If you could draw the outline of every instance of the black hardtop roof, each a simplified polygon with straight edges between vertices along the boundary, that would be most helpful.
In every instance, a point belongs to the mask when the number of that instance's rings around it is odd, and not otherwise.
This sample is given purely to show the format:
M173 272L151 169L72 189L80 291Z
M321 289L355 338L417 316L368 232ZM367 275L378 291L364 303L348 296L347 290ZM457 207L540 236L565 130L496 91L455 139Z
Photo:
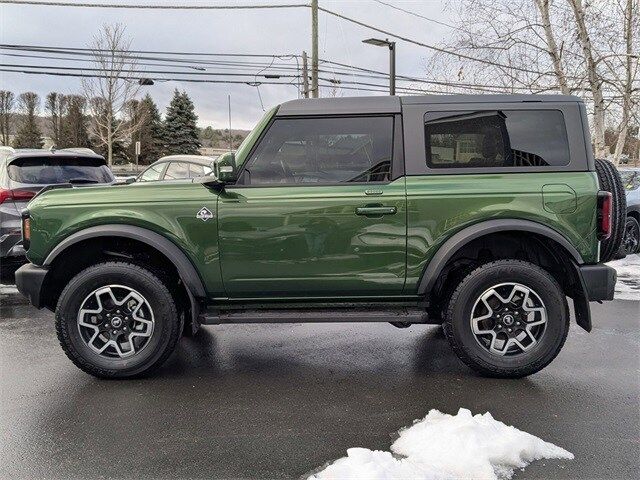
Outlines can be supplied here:
M506 103L583 102L579 97L566 95L524 95L520 94L512 95L446 95L397 96L377 96L343 97L312 99L299 99L286 102L280 105L276 116L287 116L337 114L365 114L388 113L400 113L402 105L439 104L472 103Z

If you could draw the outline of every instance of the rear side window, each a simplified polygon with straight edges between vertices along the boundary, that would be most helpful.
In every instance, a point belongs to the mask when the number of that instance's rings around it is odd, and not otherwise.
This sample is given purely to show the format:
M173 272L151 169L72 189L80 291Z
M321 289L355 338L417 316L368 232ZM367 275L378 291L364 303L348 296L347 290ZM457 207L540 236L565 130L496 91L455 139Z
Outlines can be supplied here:
M178 179L184 179L189 178L189 164L182 162L171 162L166 170L164 180Z
M275 120L248 161L243 174L242 183L252 185L275 184L322 184L372 182L382 182L390 180L393 143L393 117L335 117L333 118L314 118L280 119Z
M71 181L85 181L101 183L107 183L113 181L114 177L110 170L100 159L76 157L65 157L61 156L51 157L30 157L20 158L11 162L8 168L9 178L15 182L27 184L44 185L67 183Z
M501 110L499 111L447 112L429 113L425 115L426 162L430 168L473 168L565 166L570 160L567 133L562 112L555 110Z

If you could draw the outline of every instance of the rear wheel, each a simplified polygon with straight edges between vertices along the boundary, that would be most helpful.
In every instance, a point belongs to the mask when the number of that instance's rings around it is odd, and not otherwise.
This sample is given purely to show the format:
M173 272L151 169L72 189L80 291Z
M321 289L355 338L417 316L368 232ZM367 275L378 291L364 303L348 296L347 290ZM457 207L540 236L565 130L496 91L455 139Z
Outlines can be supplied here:
M509 378L519 378L539 371L551 362L559 352L566 338L569 326L568 310L565 297L560 286L548 272L531 263L515 260L499 260L478 267L463 279L453 293L445 311L444 331L454 351L462 361L475 370L486 376Z
M596 159L595 164L601 191L602 190L612 193L612 228L610 237L601 242L600 257L600 262L607 262L614 259L620 249L623 239L625 226L626 210L626 195L620 174L615 166L609 161L600 159Z
M75 276L63 290L56 309L56 328L59 340L66 354L79 368L95 376L110 378L122 378L136 376L149 372L163 363L173 351L182 330L182 320L177 314L174 300L168 289L154 273L140 266L122 262L106 262L85 269Z

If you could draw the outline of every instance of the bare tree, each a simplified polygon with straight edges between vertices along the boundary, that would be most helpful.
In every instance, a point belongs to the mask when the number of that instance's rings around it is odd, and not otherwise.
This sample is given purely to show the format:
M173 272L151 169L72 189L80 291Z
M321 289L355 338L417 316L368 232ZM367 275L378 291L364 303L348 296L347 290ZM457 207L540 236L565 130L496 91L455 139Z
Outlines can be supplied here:
M4 146L9 146L10 142L10 138L9 137L14 113L15 99L13 92L4 90L0 90L0 140Z
M605 130L613 128L616 132L614 160L618 159L624 145L626 134L638 125L638 83L638 30L638 0L615 0L587 3L582 0L462 0L450 7L457 9L458 18L452 38L443 47L473 57L478 60L461 59L445 54L434 55L428 65L429 71L442 77L445 85L439 88L449 93L483 92L492 93L531 93L556 92L581 96L587 104L590 112L596 156L607 156L614 150L610 135L605 140Z
M39 111L40 103L40 97L34 92L24 92L19 95L18 100L19 107L23 116L22 124L16 133L14 140L14 148L29 148L40 149L43 145L42 134L38 126L37 115Z
M49 125L51 132L51 136L55 146L60 147L62 140L63 120L66 114L67 100L65 96L56 92L50 92L45 99L45 111L48 116Z
M130 43L125 34L125 27L119 24L105 25L95 37L92 45L93 59L98 71L96 78L85 78L82 83L84 91L92 117L91 128L93 135L106 150L109 165L113 164L113 148L115 143L130 139L132 135L138 128L140 123L125 121L124 117L131 102L138 94L140 86L136 80L130 78L137 69L137 62L130 52Z
M640 92L640 87L634 87L634 79L638 78L638 70L640 63L637 49L634 53L634 33L640 31L640 8L638 2L633 0L626 0L624 11L624 36L625 49L624 64L624 80L617 85L622 85L622 116L618 131L618 136L614 152L614 162L619 163L625 145L630 124L632 120L632 116L635 116L635 122L640 125L640 119L638 115L638 107Z

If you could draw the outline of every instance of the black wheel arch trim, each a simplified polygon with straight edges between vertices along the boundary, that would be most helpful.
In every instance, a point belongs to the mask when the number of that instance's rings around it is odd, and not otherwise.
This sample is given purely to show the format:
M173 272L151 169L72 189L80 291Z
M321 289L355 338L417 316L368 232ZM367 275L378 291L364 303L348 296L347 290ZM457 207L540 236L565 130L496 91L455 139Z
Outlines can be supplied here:
M172 241L158 233L142 227L118 224L106 224L87 228L74 233L64 239L49 253L42 266L49 267L58 255L74 244L91 238L108 237L121 237L128 238L142 242L156 249L170 260L176 268L182 281L193 296L203 298L207 296L203 281L193 264L182 250Z
M535 233L545 236L557 242L569 253L573 261L580 265L584 263L583 258L577 250L562 234L551 228L533 221L518 219L494 219L477 223L464 228L453 235L442 244L425 268L418 286L418 295L426 295L432 289L445 266L457 251L473 240L492 233L510 231L517 231Z

